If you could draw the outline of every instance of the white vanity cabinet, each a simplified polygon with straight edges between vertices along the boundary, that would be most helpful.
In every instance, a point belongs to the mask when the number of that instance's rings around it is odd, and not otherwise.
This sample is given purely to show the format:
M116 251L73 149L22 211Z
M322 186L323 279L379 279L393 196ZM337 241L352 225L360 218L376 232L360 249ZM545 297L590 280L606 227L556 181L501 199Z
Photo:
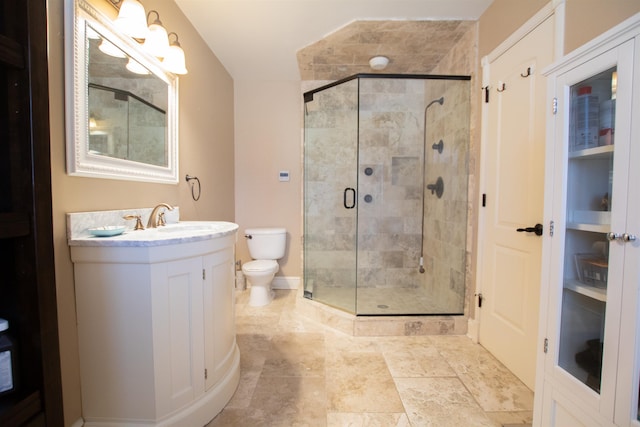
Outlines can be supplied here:
M235 338L234 305L234 232L229 234L203 239L180 241L174 238L169 245L147 240L143 245L87 246L87 238L78 246L71 245L71 254L74 267L78 324L83 415L85 426L203 426L218 414L234 393L239 380L239 355Z
M640 426L638 419L638 400L640 357L639 345L640 231L640 74L640 16L635 16L577 50L547 70L549 85L549 104L545 194L545 230L543 252L540 337L535 395L534 426L558 426Z

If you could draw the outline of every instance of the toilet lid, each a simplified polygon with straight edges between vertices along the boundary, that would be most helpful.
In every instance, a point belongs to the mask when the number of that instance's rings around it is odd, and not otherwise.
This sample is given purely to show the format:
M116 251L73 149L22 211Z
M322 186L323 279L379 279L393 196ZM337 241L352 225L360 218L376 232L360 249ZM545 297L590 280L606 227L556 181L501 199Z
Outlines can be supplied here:
M248 271L262 271L274 268L278 269L278 263L274 260L255 260L244 264L243 266L243 270Z

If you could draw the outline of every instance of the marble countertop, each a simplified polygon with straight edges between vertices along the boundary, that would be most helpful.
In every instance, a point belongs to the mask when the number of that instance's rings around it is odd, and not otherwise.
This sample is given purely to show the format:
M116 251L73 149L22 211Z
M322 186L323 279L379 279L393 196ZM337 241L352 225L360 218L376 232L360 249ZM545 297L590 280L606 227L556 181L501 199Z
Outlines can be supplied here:
M155 228L140 230L127 229L122 235L103 237L92 236L84 233L68 239L69 246L105 246L137 247L160 246L193 242L226 236L237 232L238 224L222 221L184 221Z

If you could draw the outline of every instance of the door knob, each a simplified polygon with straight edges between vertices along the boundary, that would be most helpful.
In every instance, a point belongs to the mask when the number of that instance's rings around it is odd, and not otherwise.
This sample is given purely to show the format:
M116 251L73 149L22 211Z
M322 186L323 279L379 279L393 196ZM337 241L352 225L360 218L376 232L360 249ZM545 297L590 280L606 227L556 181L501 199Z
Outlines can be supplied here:
M632 234L624 233L622 236L623 241L627 242L634 241L636 240L636 236Z
M612 241L614 241L621 238L621 235L617 233L612 232L608 232L606 235L607 240Z
M520 232L534 232L537 236L541 236L543 233L543 225L538 223L533 227L519 228L515 231Z

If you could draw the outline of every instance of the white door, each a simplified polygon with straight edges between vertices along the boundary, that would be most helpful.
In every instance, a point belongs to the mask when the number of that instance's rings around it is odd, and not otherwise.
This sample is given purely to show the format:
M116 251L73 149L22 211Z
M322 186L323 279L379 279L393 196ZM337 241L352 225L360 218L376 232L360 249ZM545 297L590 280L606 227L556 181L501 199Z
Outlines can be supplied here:
M483 141L482 187L483 205L480 221L481 235L478 271L482 296L480 309L479 342L529 387L534 389L537 339L542 239L534 232L517 232L518 228L532 227L542 222L543 212L546 82L541 72L553 59L554 24L551 16L488 65L483 72L490 72L488 103L484 111L486 131Z

